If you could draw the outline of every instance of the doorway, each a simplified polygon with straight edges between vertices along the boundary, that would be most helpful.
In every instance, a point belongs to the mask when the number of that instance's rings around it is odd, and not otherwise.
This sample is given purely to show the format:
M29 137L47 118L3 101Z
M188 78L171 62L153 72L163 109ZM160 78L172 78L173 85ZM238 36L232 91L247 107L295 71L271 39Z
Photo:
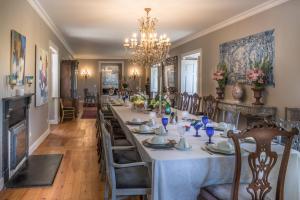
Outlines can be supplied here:
M189 54L182 56L181 63L181 93L186 92L189 94L199 93L197 92L199 92L200 84L199 86L200 69L199 64L200 66L200 52L196 52L196 53Z
M60 95L59 90L60 92L60 87L59 83L60 81L59 58L58 48L52 43L50 43L50 48L49 46L50 52L50 68L51 72L50 75L51 76L50 81L51 81L49 85L50 86L49 105L48 113L49 121L50 124L58 124L60 120L60 111L59 113L60 108L59 101Z

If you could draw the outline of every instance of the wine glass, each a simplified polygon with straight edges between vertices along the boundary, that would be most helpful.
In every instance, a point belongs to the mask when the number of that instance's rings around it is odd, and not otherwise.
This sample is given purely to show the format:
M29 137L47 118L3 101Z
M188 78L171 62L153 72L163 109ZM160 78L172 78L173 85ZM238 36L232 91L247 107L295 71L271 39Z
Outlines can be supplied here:
M206 129L206 125L209 121L208 116L207 117L206 115L202 117L202 122L204 125L204 129Z
M211 138L214 134L214 128L211 126L207 126L206 129L206 133L209 138L209 141L205 143L208 144L213 144L213 141L212 143Z
M162 119L162 123L166 131L168 130L166 128L168 124L168 119L169 121L168 117L163 117Z
M197 123L193 125L195 126L193 126L196 131L196 135L195 133L194 137L201 137L198 132L199 130L199 129L204 125L200 122Z

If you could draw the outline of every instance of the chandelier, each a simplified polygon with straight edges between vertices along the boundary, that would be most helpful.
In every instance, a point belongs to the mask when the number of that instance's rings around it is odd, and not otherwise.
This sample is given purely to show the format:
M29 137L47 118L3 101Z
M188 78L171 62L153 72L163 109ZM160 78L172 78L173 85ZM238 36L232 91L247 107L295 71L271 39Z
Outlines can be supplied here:
M151 18L149 15L151 8L145 8L146 16L139 19L139 29L140 35L134 33L130 39L126 37L124 44L125 49L131 53L129 60L133 63L142 66L148 67L154 64L161 63L167 56L171 45L170 40L165 34L158 36L156 32L156 25L158 21L156 18Z

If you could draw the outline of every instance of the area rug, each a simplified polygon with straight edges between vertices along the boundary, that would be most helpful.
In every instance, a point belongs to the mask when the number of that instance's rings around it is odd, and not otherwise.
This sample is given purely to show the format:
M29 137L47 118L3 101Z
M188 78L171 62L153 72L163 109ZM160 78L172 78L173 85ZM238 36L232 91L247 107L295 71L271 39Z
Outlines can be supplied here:
M97 108L95 107L86 107L84 108L83 109L83 113L81 117L81 119L96 119L97 115Z
M46 155L31 155L28 159L24 165L13 177L6 185L7 188L22 188L33 187L50 186L53 184L58 170L63 157L63 154L50 154Z

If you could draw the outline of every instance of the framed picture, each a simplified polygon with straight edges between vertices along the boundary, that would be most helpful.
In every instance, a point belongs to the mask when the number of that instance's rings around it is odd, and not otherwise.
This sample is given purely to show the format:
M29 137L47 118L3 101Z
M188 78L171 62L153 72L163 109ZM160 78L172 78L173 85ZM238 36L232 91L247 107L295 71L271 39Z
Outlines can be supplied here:
M36 102L36 106L42 106L42 105L47 103L48 101L48 73L49 57L48 52L43 49L36 46Z
M16 81L16 85L21 86L19 85L24 85L25 65L26 44L26 37L22 35L14 30L12 30L11 33L11 61L10 72L13 77Z

